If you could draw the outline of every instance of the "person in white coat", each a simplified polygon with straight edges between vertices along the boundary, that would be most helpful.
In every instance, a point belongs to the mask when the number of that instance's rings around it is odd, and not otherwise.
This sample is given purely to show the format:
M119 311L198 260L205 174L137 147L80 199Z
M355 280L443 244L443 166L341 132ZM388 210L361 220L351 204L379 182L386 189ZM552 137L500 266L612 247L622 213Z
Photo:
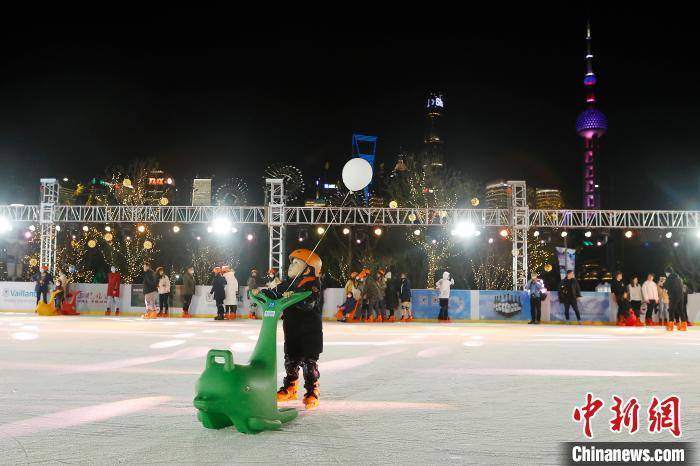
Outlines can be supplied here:
M224 318L228 320L232 320L236 319L238 301L237 297L238 287L238 283L234 272L230 266L223 266L222 269L223 274L222 274L226 281L225 292L226 295L224 300L225 312Z
M656 283L654 281L654 273L649 273L645 282L643 283L641 291L643 300L646 305L645 325L653 325L653 315L659 302L658 288Z
M438 320L445 321L449 321L448 311L448 307L451 287L455 283L453 278L451 278L449 272L444 271L441 279L436 282L436 288L439 293L439 303L440 309L439 313Z
M158 279L158 284L157 289L159 297L159 313L156 315L159 317L169 317L169 301L171 289L171 284L168 276L166 275L163 267L158 267L156 271Z

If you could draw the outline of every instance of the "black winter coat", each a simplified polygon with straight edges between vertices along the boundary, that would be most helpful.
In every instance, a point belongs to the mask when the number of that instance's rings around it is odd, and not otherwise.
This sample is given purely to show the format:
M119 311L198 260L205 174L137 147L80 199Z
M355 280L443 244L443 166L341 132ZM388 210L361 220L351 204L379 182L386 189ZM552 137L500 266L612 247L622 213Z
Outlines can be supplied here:
M560 282L559 289L559 294L558 298L560 303L575 303L576 299L581 297L581 290L580 286L575 278L570 279L566 278Z
M157 285L158 281L155 274L152 270L148 270L144 272L143 283L143 293L146 294L157 291Z
M622 296L625 291L627 291L627 287L626 286L622 280L619 281L614 279L611 284L611 292L616 296L617 300L623 300Z
M401 280L400 289L399 293L401 302L411 301L411 284L410 279L406 278Z
M287 357L292 358L309 358L318 359L323 350L322 311L320 304L321 286L319 280L314 276L306 276L298 277L294 282L290 279L284 281L273 290L266 290L273 298L280 298L285 291L299 292L304 291L313 291L310 297L284 310L282 318L285 338L284 350Z
M223 301L226 297L225 286L226 288L227 283L226 279L220 275L215 275L212 281L211 286L210 294L213 294L215 301Z
M387 308L392 309L398 306L399 296L399 282L398 278L393 277L387 281L386 294L385 298L386 302Z
M669 304L672 306L677 306L682 304L684 299L683 284L679 276L675 273L671 273L668 277L664 286L667 290L669 297Z

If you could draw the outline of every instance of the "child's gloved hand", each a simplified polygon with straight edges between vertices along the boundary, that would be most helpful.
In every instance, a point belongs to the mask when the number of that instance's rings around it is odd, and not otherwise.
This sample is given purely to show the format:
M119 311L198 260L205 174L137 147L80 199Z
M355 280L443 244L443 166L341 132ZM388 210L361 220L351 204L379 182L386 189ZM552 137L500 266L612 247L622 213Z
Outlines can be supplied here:
M285 298L287 298L291 296L295 292L289 291L287 291L282 294L282 296Z

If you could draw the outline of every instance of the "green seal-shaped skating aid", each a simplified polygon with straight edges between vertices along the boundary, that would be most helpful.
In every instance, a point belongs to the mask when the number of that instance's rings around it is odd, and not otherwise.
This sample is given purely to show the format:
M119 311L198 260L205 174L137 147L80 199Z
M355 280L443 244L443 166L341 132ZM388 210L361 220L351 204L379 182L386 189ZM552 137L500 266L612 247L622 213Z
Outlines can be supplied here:
M241 433L256 433L266 430L279 430L283 424L297 417L297 412L294 408L277 409L277 358L276 345L277 323L284 309L305 299L311 295L310 291L293 293L290 297L273 300L261 293L250 298L258 304L262 310L263 317L259 338L248 365L234 364L231 350L210 350L207 355L205 369L197 382L194 405L198 412L198 418L206 428L219 429L233 425Z

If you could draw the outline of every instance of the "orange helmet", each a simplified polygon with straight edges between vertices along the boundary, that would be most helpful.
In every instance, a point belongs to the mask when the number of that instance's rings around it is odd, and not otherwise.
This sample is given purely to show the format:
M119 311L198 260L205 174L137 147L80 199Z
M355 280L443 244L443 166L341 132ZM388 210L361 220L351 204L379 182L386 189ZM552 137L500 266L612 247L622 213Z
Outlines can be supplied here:
M309 266L314 268L317 276L320 274L322 266L322 260L317 254L310 250L306 249L297 249L290 253L288 258L295 258L300 260L304 262Z
M46 265L43 265L41 268L41 270L46 271L50 270L48 269L50 268Z
M277 275L277 270L273 268L272 268L268 270L268 274Z
M213 272L216 273L220 273L222 269L220 268L222 267L217 266L213 268Z

